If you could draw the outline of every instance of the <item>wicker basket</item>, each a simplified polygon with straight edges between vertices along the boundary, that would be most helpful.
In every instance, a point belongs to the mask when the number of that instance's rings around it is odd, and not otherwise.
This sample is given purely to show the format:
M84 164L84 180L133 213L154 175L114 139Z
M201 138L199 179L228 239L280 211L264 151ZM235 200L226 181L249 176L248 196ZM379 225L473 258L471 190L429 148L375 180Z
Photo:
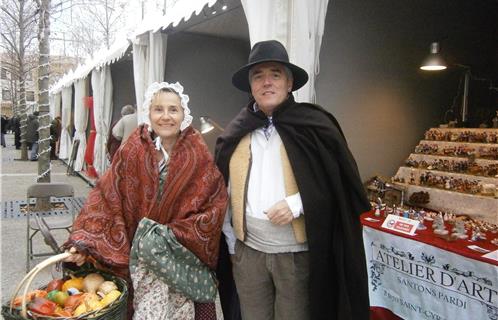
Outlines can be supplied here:
M101 274L105 280L113 281L122 293L118 299L103 309L98 310L75 317L54 317L36 314L27 310L25 297L28 292L29 287L32 281L40 271L49 266L63 260L72 254L70 253L63 253L49 258L35 266L21 281L18 285L12 297L11 301L2 306L2 311L1 313L5 320L12 320L35 319L43 320L62 319L92 319L119 320L126 319L127 315L127 299L128 293L127 284L125 280L108 273L93 269L81 270L74 273L75 276L82 276L94 272ZM11 304L18 293L24 286L23 299L21 309L17 308L13 308Z

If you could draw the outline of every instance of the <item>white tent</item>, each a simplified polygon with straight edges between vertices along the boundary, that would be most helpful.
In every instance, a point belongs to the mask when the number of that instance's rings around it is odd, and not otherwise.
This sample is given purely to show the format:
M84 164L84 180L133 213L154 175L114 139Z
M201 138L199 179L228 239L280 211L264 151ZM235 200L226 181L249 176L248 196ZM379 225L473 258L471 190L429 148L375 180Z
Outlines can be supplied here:
M212 6L217 0L191 0L189 1L182 1L182 5L175 6L163 17L152 19L146 18L136 32L127 39L123 39L114 43L109 50L100 50L94 57L87 60L85 64L79 66L62 77L50 90L53 103L50 104L52 116L56 114L56 97L62 93L62 126L61 146L60 159L68 159L71 152L72 140L69 131L71 108L71 87L75 86L75 111L74 122L76 130L75 136L80 142L74 169L79 172L82 168L86 139L85 132L88 114L84 108L82 100L86 91L84 87L85 79L91 74L91 81L94 97L94 106L95 124L97 133L94 152L94 166L99 174L103 173L108 165L106 158L106 144L112 113L112 75L108 66L122 58L133 42L133 57L135 89L138 107L142 102L145 88L154 81L163 81L164 75L167 36L159 31L171 25L176 27L182 20L187 21L194 13L199 14L205 6Z
M145 89L153 81L163 81L166 63L167 33L190 20L195 14L196 18L204 16L204 20L217 19L215 6L220 7L228 1L206 0L181 0L162 17L147 18L128 39L116 42L109 50L100 51L94 58L66 75L52 87L51 94L56 95L64 88L71 87L77 81L92 75L91 85L93 90L95 123L97 129L94 166L99 174L106 170L106 144L112 113L112 77L109 65L121 59L131 45L133 57L133 73L134 87L137 106L141 106ZM298 101L314 101L315 95L314 81L319 69L318 60L328 0L276 0L272 1L260 0L235 0L230 2L238 7L242 5L248 24L251 44L265 39L276 39L282 42L287 49L292 62L304 68L310 76L310 81L296 93ZM85 115L79 117L75 123L78 136L83 141L81 121L86 122ZM78 152L75 170L81 170L82 159L83 153ZM64 140L71 139L66 129ZM66 106L63 93L63 117ZM78 94L77 100L81 97L80 90L75 90ZM232 23L244 23L244 21L232 21ZM140 108L138 108L138 119L140 119ZM54 98L52 106L56 106ZM75 106L80 106L78 101ZM78 107L78 112L83 110Z

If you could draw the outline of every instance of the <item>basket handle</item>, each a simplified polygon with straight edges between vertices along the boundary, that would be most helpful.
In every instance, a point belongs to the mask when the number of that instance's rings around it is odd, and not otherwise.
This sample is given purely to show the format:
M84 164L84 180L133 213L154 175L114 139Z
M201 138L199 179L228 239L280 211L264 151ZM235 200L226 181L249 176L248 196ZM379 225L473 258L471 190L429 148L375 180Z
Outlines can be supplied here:
M13 295L10 306L10 311L12 312L14 305L14 300L20 290L24 284L24 289L22 297L22 305L21 316L27 319L26 295L27 295L29 287L31 283L37 274L46 267L56 263L65 259L73 254L69 252L65 252L60 254L53 256L41 262L34 267L21 281L17 286Z

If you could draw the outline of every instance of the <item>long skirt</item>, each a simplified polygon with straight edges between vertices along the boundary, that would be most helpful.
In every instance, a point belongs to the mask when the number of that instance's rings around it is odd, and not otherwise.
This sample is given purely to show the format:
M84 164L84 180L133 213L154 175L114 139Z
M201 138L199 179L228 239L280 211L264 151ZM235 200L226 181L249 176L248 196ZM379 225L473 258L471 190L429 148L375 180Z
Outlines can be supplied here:
M133 303L134 311L133 320L224 320L218 298L216 303L196 303L186 297L182 294L169 287L166 283L159 279L139 262L135 272L131 274L134 291L134 296Z

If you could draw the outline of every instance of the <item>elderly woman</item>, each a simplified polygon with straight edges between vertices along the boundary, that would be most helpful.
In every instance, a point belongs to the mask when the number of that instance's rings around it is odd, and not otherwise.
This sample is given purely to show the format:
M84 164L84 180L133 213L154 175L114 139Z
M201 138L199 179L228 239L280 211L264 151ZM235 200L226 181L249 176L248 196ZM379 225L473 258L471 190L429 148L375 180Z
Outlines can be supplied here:
M172 230L171 237L210 270L215 268L218 257L218 245L227 202L227 194L222 177L215 165L206 145L198 131L191 127L192 116L188 107L188 96L183 93L183 88L179 83L171 84L163 82L152 84L146 91L142 114L143 122L118 150L111 167L102 177L89 195L87 201L75 222L73 231L65 246L76 253L67 260L81 265L90 256L119 275L127 277L132 243L139 224L146 220L166 228L165 234ZM134 292L133 306L135 310L134 319L216 319L214 302L194 302L172 285L163 281L156 273L139 263L131 268Z

